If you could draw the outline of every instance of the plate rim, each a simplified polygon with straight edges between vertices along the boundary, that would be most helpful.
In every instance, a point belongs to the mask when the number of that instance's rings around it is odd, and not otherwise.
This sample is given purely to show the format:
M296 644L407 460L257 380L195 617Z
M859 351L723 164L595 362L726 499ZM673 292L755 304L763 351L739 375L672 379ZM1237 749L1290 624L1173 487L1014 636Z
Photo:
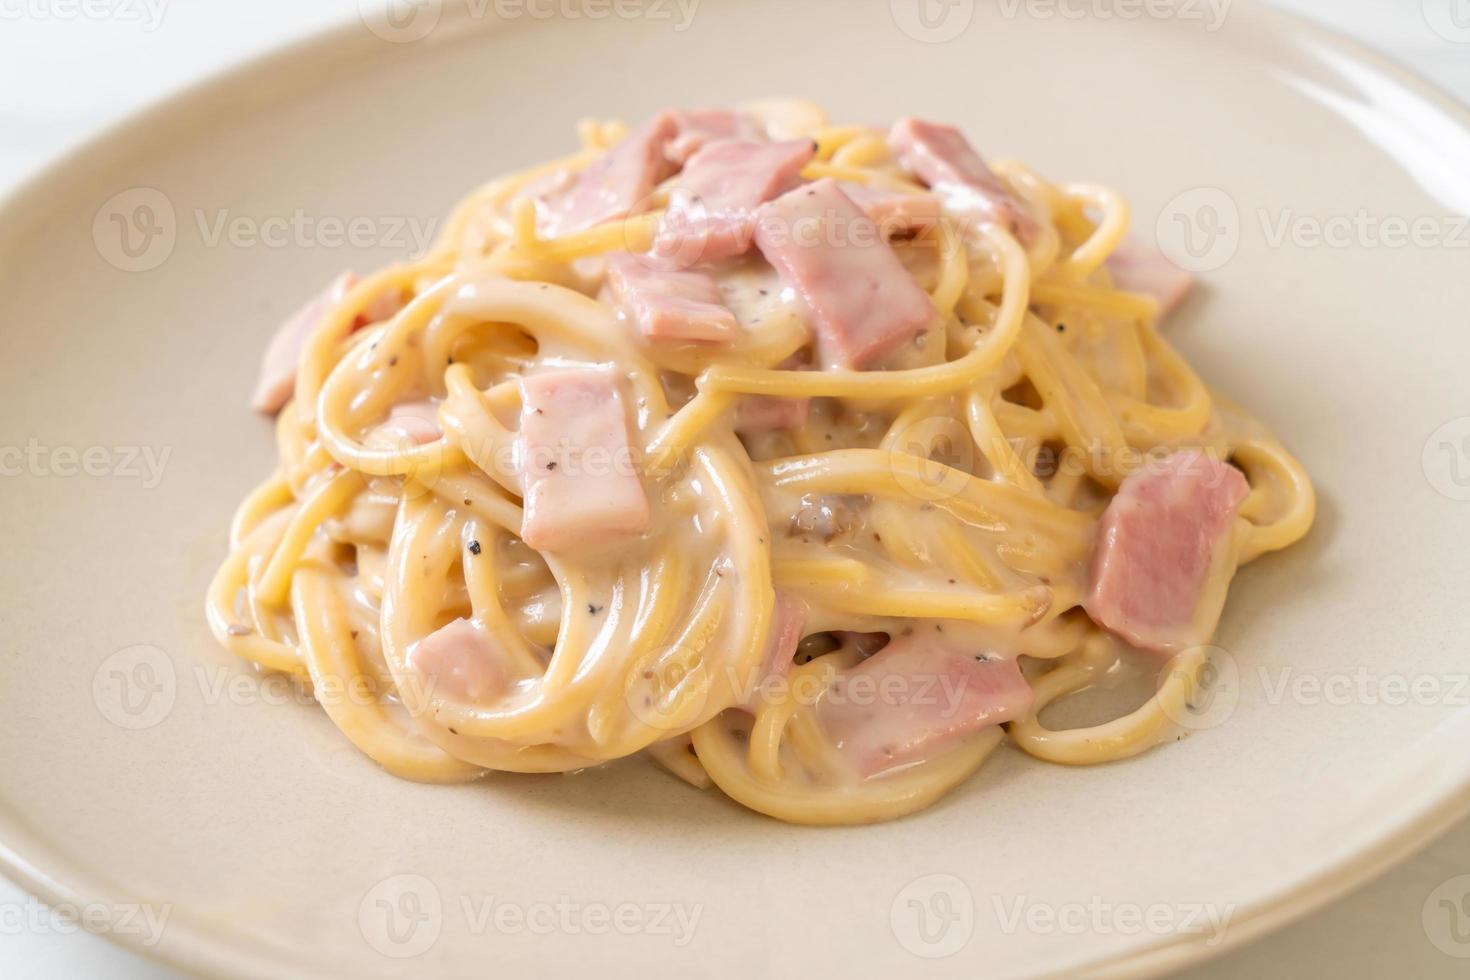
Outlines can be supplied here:
M443 0L442 18L434 36L414 44L391 45L364 29L366 12L308 32L229 62L131 111L51 156L0 195L0 226L9 226L7 247L25 235L33 214L45 213L44 201L73 196L84 179L101 174L109 160L143 153L166 142L221 102L260 111L280 100L287 89L317 83L350 61L395 57L385 49L404 48L398 58L419 57L422 50L506 28L492 16L471 17L470 0ZM1379 788L1371 799L1392 796L1404 816L1270 895L1238 909L1223 940L1211 948L1198 936L1160 936L1119 953L1080 959L1064 967L1026 975L1063 978L1079 970L1098 977L1145 980L1211 960L1264 938L1372 881L1433 842L1470 813L1470 762L1448 758L1411 773L1402 783ZM170 919L169 939L150 948L136 935L106 928L101 937L153 963L199 975L226 977L322 977L281 951L229 929L210 929L206 919ZM49 906L120 906L129 889L67 858L63 841L50 841L0 797L0 874ZM1470 105L1392 56L1305 15L1258 0L1233 0L1231 14L1257 29L1263 26L1314 40L1389 75L1408 92L1438 107L1470 133ZM1470 716L1451 719L1463 734L1470 734Z

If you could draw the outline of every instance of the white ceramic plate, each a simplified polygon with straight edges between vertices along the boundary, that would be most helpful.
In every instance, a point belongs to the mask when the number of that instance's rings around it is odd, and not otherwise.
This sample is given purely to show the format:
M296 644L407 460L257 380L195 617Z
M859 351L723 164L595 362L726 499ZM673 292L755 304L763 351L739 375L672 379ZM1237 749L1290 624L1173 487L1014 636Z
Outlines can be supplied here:
M1469 235L1453 215L1470 213L1470 120L1461 108L1353 45L1253 4L1184 4L1173 19L1062 18L1049 3L937 4L919 21L907 5L704 0L661 17L492 21L430 4L392 30L354 26L237 71L126 125L36 181L0 209L0 319L8 381L0 390L4 562L0 566L0 851L6 870L51 901L93 902L118 917L117 937L187 969L238 976L731 975L1017 976L1078 970L1143 976L1199 959L1304 914L1422 843L1470 804L1464 586L1470 579L1470 397L1466 393ZM993 155L1022 157L1052 176L1110 182L1133 197L1136 224L1205 269L1207 284L1170 330L1205 376L1271 422L1319 481L1322 518L1306 543L1242 574L1220 634L1227 668L1192 737L1125 764L1071 771L1005 753L939 807L911 819L873 828L819 830L785 827L632 762L566 778L505 777L453 789L400 783L357 756L317 710L257 681L210 642L200 600L236 499L272 465L271 429L244 407L258 353L273 323L342 266L371 268L412 249L411 234L483 178L565 150L580 115L639 117L666 103L721 103L769 93L809 95L842 119L882 121L907 112L957 120ZM339 246L330 220L364 219L370 247ZM129 904L169 917L157 944Z

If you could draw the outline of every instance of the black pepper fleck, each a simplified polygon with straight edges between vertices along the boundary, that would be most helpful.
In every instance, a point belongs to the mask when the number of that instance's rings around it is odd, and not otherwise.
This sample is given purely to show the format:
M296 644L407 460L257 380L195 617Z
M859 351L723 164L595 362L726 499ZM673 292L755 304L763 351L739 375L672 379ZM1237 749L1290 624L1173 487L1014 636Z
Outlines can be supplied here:
M481 554L482 550L481 544L476 540L471 540L468 545L468 549L472 554L477 556Z

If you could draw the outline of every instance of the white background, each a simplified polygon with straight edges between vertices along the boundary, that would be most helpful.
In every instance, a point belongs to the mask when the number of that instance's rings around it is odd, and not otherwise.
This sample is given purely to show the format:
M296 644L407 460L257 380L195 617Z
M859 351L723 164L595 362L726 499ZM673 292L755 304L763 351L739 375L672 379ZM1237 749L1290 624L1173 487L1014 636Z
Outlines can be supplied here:
M102 7L139 12L139 19L70 17L67 12L87 8L78 0L0 0L0 194L101 128L160 97L241 58L356 16L359 0L99 0ZM1470 823L1465 824L1386 877L1278 934L1185 975L1190 980L1294 976L1420 980L1470 977L1470 959L1453 959L1436 949L1425 935L1420 915L1431 892L1449 878L1470 873ZM1351 34L1470 102L1470 44L1452 44L1431 30L1423 10L1457 4L1470 17L1470 0L1271 0ZM157 980L175 976L93 936L31 926L16 932L14 915L0 918L0 978L112 977ZM0 910L25 910L31 899L0 878ZM148 10L162 11L162 21L151 24Z

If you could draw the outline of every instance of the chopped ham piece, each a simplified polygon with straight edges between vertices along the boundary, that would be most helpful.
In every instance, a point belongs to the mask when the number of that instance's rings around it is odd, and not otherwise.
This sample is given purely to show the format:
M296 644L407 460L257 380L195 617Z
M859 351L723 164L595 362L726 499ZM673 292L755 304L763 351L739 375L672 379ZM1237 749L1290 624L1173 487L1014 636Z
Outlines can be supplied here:
M522 403L519 448L523 482L524 515L521 536L528 546L545 552L593 547L614 536L643 532L651 520L648 500L633 461L628 428L617 380L607 369L574 369L532 375L521 380Z
M374 428L369 436L369 441L394 445L422 445L438 441L444 435L438 421L438 405L428 400L396 405L391 409L387 420Z
M1002 227L1024 242L1031 240L1037 230L1036 220L1030 215L1023 201L1012 193L955 127L905 117L896 123L889 136L890 146L902 166L945 199L946 207L958 213L973 213Z
M331 310L357 282L356 275L345 271L334 278L325 291L316 296L280 325L268 344L263 357L256 387L252 399L252 408L263 413L275 413L285 405L293 393L300 356L307 340Z
M759 119L751 113L725 109L698 109L694 110L672 110L678 133L666 148L666 156L673 163L682 166L706 144L718 140L760 141L765 137L764 127Z
M280 325L268 344L262 359L261 368L252 398L252 408L263 413L272 414L280 410L294 393L297 370L301 354L309 338L329 313L360 280L349 270L338 275L323 292L312 299ZM401 306L401 299L397 291L387 291L374 298L356 320L354 329L395 316Z
M713 342L729 340L739 328L734 314L721 304L719 291L712 276L705 271L662 268L658 258L619 253L608 257L607 280L610 290L625 315L650 339Z
M875 364L922 333L937 316L928 295L918 286L871 221L829 178L789 192L760 208L756 234L757 247L785 280L797 290L811 312L820 358L828 368L861 368Z
M1153 296L1160 304L1160 319L1167 316L1183 299L1193 287L1194 278L1191 273L1178 267L1157 247L1131 238L1122 244L1107 260L1106 266L1117 289Z
M673 113L665 110L631 132L580 173L570 188L560 195L541 199L540 230L547 237L558 237L585 230L606 222L627 217L646 208L648 197L657 185L676 170L665 156L665 146L678 135L678 125Z
M539 199L550 199L562 193L575 184L578 176L576 172L569 169L561 168L541 175L527 182L513 197L513 201L528 199L535 201Z
M685 266L744 254L752 245L757 208L800 182L800 172L815 155L816 145L811 139L772 143L718 141L703 148L689 160L673 188L669 208L655 241L655 253Z
M942 215L939 198L929 194L918 194L866 186L855 182L841 181L839 185L843 192L874 221L886 240L899 234L921 230L937 223Z
M1035 697L1015 660L969 649L927 626L909 635L895 639L877 653L838 676L817 707L825 731L844 755L853 760L864 775L870 775L935 756L974 732L1026 715Z
M488 635L479 629L469 620L461 618L453 621L419 641L409 650L408 663L425 675L429 686L427 693L430 697L443 698L469 704L483 704L496 700L506 689L508 685L504 662Z
M1230 543L1238 510L1250 489L1241 471L1200 451L1180 451L1127 477L1101 518L1091 564L1090 589L1082 605L1094 621L1138 648L1170 654L1207 642L1217 623L1237 551Z
M754 708L761 698L763 689L771 682L788 677L793 665L793 660L802 637L808 610L803 601L794 594L777 590L766 653L750 695L743 707Z
M740 433L751 434L800 428L806 424L810 413L811 399L758 395L745 395L738 400L735 407L734 429Z

